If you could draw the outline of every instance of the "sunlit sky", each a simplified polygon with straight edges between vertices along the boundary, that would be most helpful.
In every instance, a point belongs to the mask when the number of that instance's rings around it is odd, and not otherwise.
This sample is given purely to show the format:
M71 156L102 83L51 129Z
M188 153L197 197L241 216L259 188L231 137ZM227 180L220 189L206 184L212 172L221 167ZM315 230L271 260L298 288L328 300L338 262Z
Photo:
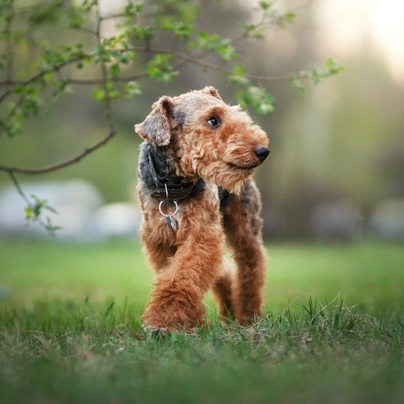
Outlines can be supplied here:
M393 77L399 82L404 82L404 1L400 0L277 0L280 6L292 9L298 6L300 10L304 9L306 3L316 14L316 20L318 25L319 35L322 39L320 45L324 52L326 57L333 56L342 58L361 48L366 47L383 57ZM106 11L119 7L123 0L100 0L102 9ZM259 0L238 0L242 3L252 5L257 4Z

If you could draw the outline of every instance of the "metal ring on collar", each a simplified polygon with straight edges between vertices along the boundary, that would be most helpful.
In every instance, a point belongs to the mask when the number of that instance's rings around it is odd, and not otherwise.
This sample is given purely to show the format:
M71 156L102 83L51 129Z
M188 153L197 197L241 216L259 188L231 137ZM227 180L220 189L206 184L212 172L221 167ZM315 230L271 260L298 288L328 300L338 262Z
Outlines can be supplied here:
M178 203L175 201L169 201L163 200L159 202L159 212L160 212L162 216L167 217L171 217L175 215L178 212L179 208ZM162 209L162 205L165 203L170 203L170 202L174 203L175 207L175 209L174 213L170 214L164 213Z
M168 190L167 183L163 184L165 185L165 189L166 197L167 201L169 201L169 195Z

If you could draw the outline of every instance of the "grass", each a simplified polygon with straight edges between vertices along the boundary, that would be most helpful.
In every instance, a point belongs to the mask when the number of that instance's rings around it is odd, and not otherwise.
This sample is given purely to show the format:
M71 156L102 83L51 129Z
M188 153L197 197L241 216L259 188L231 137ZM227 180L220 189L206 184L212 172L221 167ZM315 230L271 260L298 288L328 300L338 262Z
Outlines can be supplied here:
M157 403L290 403L299 402L322 403L401 403L404 395L404 245L369 242L341 245L275 245L269 247L270 259L266 291L267 313L249 328L241 328L235 323L224 325L217 318L211 298L205 299L211 326L199 328L192 334L176 333L163 337L154 337L142 332L140 317L149 292L152 273L146 266L138 244L123 242L89 245L69 245L54 243L4 242L0 247L0 286L3 298L0 303L0 403Z

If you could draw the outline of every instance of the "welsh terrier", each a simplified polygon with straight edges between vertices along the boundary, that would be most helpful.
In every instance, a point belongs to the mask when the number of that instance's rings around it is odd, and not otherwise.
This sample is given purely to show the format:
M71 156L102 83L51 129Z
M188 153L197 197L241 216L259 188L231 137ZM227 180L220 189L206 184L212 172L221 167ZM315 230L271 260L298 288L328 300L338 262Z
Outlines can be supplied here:
M244 326L262 313L263 298L261 293L264 283L266 264L266 257L262 239L261 201L259 192L251 176L257 167L265 160L269 153L268 145L269 141L264 131L252 122L249 116L237 106L230 106L224 103L215 88L207 87L199 91L192 91L173 98L164 96L154 103L151 112L142 123L135 125L135 131L145 140L141 146L138 176L138 192L143 217L140 229L140 234L148 258L156 273L153 291L143 316L145 329L157 332L192 328L204 322L204 309L203 299L206 292L211 289L219 303L221 317L231 316ZM225 240L232 250L237 272L224 258Z

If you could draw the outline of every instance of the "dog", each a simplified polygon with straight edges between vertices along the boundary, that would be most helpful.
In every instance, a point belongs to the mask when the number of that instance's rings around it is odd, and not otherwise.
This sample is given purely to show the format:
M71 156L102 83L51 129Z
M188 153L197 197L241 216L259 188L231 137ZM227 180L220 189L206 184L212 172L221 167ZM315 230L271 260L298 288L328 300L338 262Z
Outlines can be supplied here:
M142 214L142 220L139 231L149 263L156 272L154 287L143 317L145 329L153 331L188 330L205 322L203 297L211 288L219 304L220 315L224 318L229 316L243 325L253 322L255 317L261 315L263 302L262 289L264 285L266 266L266 255L262 238L261 197L252 176L258 166L262 164L270 152L268 148L269 140L264 131L238 106L228 106L214 87L206 87L199 91L193 91L174 97L163 96L153 104L151 112L142 123L135 125L135 130L144 141L141 146L137 188ZM232 249L237 270L224 259L225 243Z

